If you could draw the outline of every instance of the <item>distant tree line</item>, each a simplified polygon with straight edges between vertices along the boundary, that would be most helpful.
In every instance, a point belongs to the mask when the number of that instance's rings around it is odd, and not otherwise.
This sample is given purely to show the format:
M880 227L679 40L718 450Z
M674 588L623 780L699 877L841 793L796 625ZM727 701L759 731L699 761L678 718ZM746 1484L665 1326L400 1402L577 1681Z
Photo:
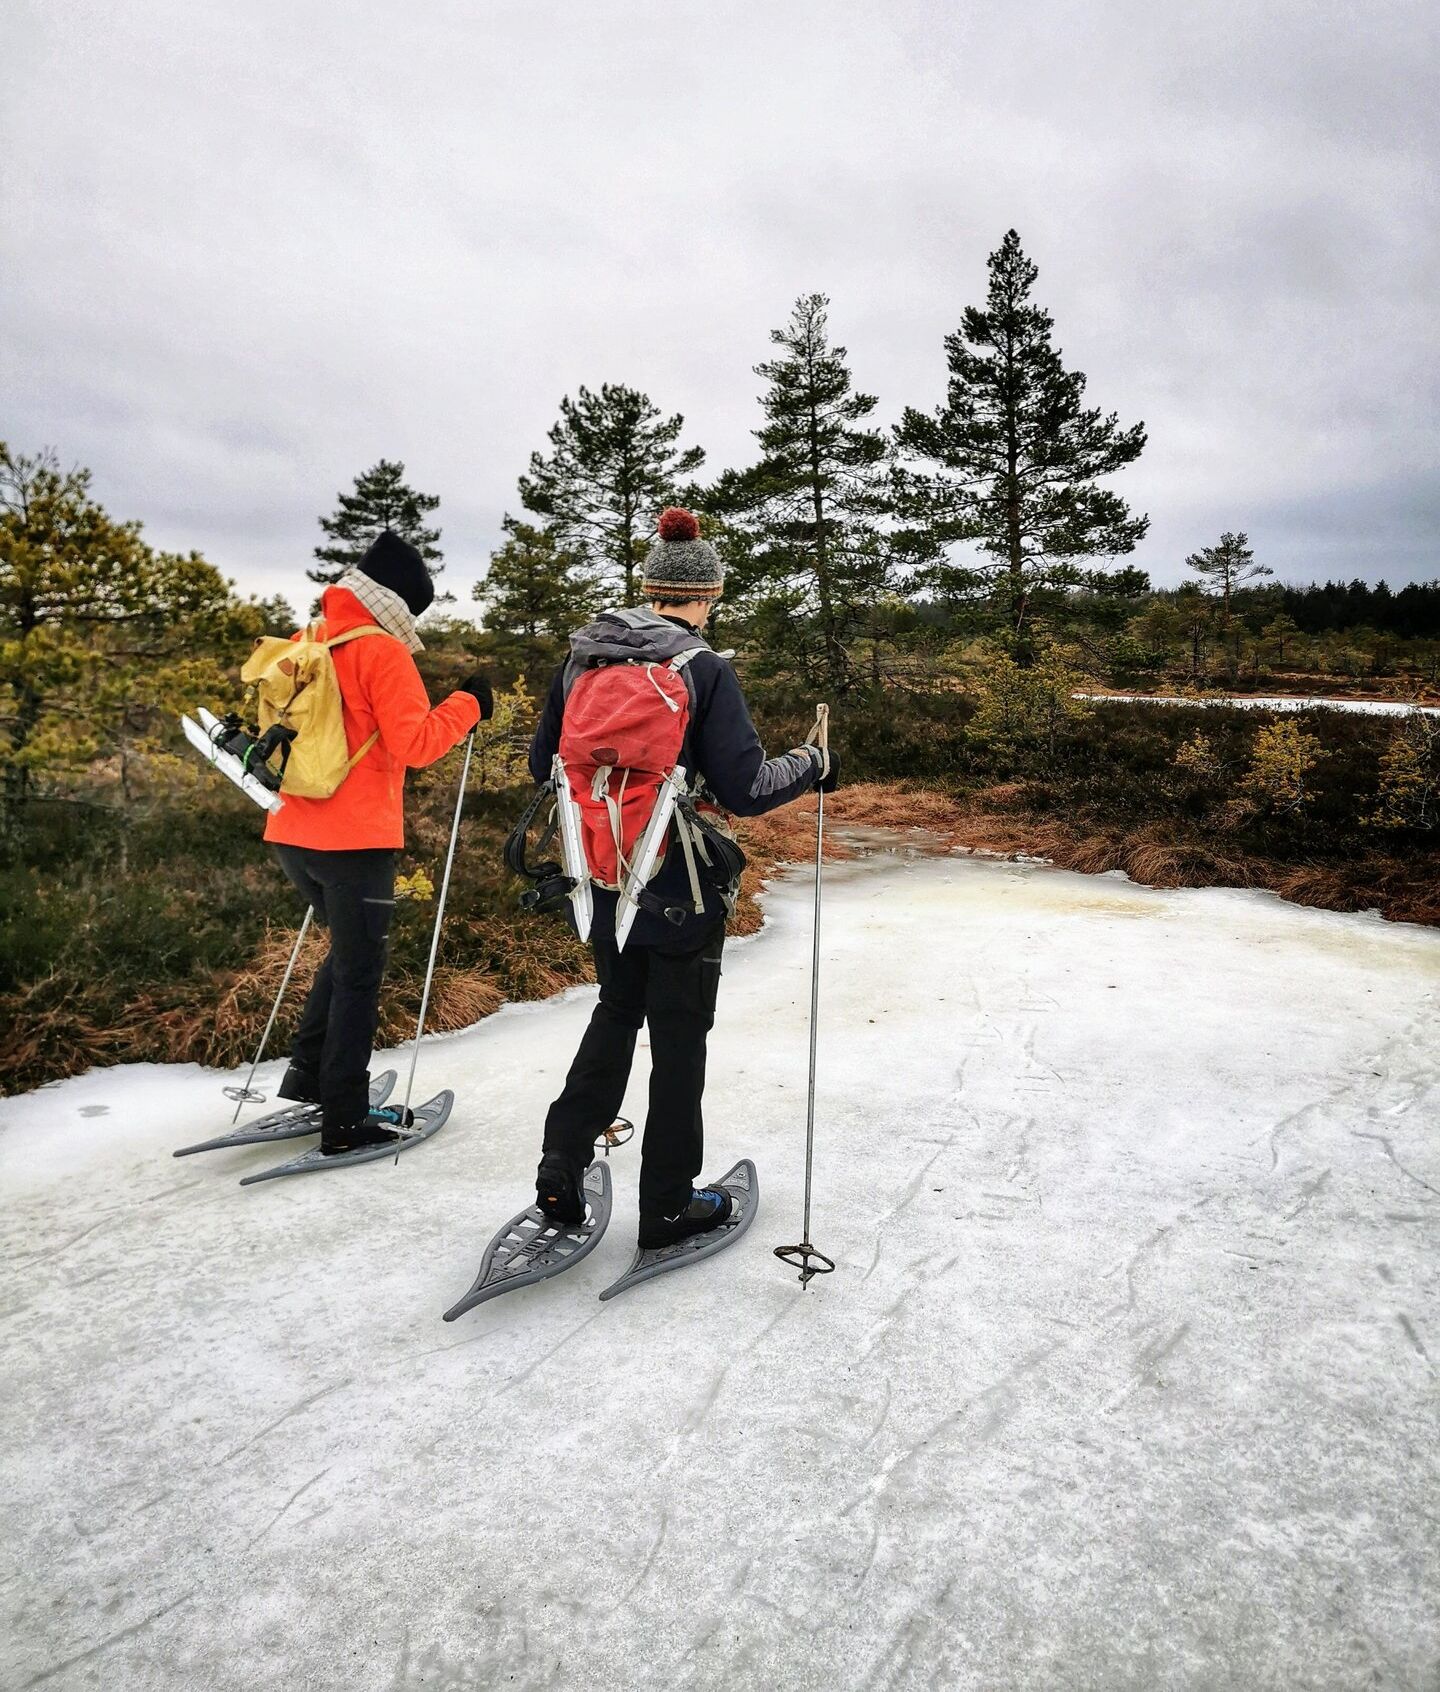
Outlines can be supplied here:
M1332 581L1306 586L1286 586L1281 589L1281 608L1303 633L1322 633L1367 628L1406 638L1440 639L1440 580L1409 584L1393 591L1385 582L1370 584L1358 579L1347 582Z

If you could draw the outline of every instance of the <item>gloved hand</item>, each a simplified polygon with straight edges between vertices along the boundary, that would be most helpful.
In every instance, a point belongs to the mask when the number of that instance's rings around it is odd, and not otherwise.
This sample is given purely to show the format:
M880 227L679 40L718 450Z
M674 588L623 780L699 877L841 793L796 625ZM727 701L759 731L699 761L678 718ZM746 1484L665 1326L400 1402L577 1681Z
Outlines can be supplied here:
M828 770L816 783L817 789L826 793L834 792L839 785L840 773L840 758L838 752L831 746L825 754L821 754L818 748L812 748L819 768L825 768L824 759L828 757Z
M479 704L481 721L489 720L494 714L494 703L493 690L488 676L483 672L477 671L461 683L457 691L467 693L473 696Z

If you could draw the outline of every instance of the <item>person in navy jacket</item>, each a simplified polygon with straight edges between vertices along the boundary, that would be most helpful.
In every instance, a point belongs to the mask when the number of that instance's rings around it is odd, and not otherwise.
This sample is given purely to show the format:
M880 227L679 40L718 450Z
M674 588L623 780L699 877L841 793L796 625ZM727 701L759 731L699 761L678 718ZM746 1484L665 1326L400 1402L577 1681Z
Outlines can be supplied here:
M640 1176L640 1246L662 1246L722 1224L731 1214L731 1197L720 1188L694 1188L703 1160L702 1100L708 1034L714 1022L726 916L713 899L707 912L678 924L659 913L669 894L682 905L687 873L681 852L671 851L651 886L658 897L640 909L623 953L615 948L615 892L595 886L591 937L600 996L560 1094L548 1112L536 1190L541 1209L562 1223L583 1221L585 1206L580 1186L598 1134L612 1122L623 1100L640 1026L649 1023L652 1070ZM808 745L767 759L734 669L704 641L702 631L723 590L724 566L689 511L664 511L642 578L650 610L605 614L588 631L652 657L686 651L691 713L681 761L698 787L701 805L744 816L763 815L819 786L831 792L838 783L838 755ZM555 675L532 742L528 763L537 783L548 779L560 741L567 691L576 671L573 658Z

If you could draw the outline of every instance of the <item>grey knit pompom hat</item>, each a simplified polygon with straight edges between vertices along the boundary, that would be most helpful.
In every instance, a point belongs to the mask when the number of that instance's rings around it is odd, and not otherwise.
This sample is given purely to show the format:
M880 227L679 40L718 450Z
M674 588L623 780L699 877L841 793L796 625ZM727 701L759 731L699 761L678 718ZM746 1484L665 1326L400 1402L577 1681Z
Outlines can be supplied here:
M670 507L661 513L657 525L659 537L646 558L643 575L643 591L652 597L671 598L681 596L696 599L718 597L723 588L725 569L713 546L700 538L698 518L684 508Z

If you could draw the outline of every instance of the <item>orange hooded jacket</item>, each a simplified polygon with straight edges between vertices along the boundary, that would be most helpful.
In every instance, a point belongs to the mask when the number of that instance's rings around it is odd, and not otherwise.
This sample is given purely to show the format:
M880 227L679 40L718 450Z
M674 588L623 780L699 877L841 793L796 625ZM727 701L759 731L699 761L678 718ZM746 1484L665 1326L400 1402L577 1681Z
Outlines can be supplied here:
M268 842L325 850L399 848L404 846L403 791L406 767L421 767L439 760L479 722L480 704L471 694L456 691L433 709L412 656L400 640L385 634L363 637L333 649L332 656L342 697L347 743L352 756L377 729L380 737L330 797L316 800L286 795L281 809L270 814L264 834ZM332 586L323 594L321 611L330 637L375 620L350 590Z

